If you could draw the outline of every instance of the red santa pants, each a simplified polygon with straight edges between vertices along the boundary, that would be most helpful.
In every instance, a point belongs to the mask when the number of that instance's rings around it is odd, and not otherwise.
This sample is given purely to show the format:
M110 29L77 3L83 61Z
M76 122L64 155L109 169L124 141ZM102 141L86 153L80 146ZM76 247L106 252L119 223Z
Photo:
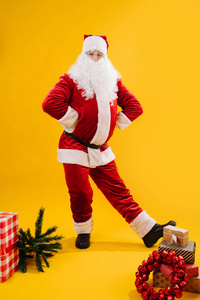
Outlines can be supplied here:
M120 176L119 176L115 161L113 161L105 165L94 168L88 168L80 165L72 164L64 164L65 176L68 189L70 196L71 208L73 216L74 221L77 223L85 222L91 218L92 214L92 210L93 192L89 180L89 175L101 191L114 208L118 211L127 222L130 223L143 211L139 206L133 199Z

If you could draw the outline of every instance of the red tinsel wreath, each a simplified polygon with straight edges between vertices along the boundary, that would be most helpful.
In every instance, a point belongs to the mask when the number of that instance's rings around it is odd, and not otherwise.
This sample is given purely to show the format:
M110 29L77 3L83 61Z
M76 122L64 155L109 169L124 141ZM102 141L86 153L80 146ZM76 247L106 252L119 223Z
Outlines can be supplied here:
M136 279L135 283L137 290L141 295L143 300L151 300L149 299L158 300L174 300L176 296L177 298L181 298L183 294L182 292L188 287L186 283L190 277L185 273L186 264L182 256L177 256L174 251L167 251L165 250L160 253L157 251L153 251L149 256L147 260L143 260L142 265L138 266L138 270L136 273ZM161 264L161 263L171 265L173 266L173 275L172 279L173 283L172 286L161 289L158 292L153 289L147 282L149 278L149 274L155 269L159 269Z

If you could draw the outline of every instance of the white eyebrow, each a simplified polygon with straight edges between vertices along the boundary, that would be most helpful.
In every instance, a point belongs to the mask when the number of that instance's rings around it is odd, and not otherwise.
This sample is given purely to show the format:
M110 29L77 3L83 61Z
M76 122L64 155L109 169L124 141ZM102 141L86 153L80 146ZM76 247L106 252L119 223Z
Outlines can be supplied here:
M93 50L90 50L85 53L94 53L95 50L91 51ZM105 55L103 53L97 50L98 52L98 54Z

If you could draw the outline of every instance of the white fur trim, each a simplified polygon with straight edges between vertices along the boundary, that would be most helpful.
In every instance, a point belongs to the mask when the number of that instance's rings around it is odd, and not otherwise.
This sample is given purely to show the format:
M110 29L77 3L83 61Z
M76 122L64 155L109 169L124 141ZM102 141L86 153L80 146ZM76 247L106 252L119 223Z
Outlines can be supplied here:
M98 110L98 120L97 129L95 134L93 138L90 143L96 144L97 145L101 145L107 140L109 133L110 129L111 117L110 108L110 104L108 100L102 95L96 95Z
M94 168L94 167L107 164L115 159L115 156L110 147L107 148L107 149L101 152L100 151L98 152L99 158L97 157L96 162L94 159L94 154L92 158L91 157L92 153L91 155L92 150L94 151L97 149L93 149L89 148L89 152L87 153L83 151L79 150L67 149L57 149L57 158L58 162L63 163L78 164L87 167Z
M92 51L97 50L101 52L106 56L107 54L107 45L104 39L98 36L91 36L89 37L88 37L84 40L83 45L82 53L84 54L89 51Z
M100 149L96 149L88 148L88 152L89 162L90 167L93 168L91 167L96 167L97 165L101 165L101 162L102 158Z
M93 228L93 218L91 217L88 221L84 222L78 223L73 220L75 231L77 234L81 234L85 233L90 234L92 232Z
M136 233L140 238L143 238L152 228L157 222L146 213L146 211L143 211L129 224L130 226Z
M120 130L122 130L128 126L132 123L128 117L122 112L120 111L117 115L117 119L116 124Z
M75 127L75 122L76 122L78 118L78 114L72 107L68 106L68 109L66 113L62 118L57 121L60 123L61 123L65 131L70 132L70 133L74 131Z

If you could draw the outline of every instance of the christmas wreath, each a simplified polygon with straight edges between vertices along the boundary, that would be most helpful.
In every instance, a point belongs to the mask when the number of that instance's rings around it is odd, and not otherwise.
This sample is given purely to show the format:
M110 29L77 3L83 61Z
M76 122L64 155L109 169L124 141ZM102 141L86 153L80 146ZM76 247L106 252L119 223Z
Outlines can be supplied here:
M157 251L153 251L149 256L147 260L143 260L142 265L138 266L138 271L135 273L136 277L135 284L138 292L141 293L142 300L151 300L149 299L158 300L174 300L176 296L177 298L181 298L183 294L182 292L187 288L187 283L189 276L185 272L186 264L182 256L177 256L175 251L167 251L165 250L160 253ZM161 289L157 293L148 283L149 275L155 268L159 270L161 263L171 265L173 266L172 280L173 282L172 286Z

